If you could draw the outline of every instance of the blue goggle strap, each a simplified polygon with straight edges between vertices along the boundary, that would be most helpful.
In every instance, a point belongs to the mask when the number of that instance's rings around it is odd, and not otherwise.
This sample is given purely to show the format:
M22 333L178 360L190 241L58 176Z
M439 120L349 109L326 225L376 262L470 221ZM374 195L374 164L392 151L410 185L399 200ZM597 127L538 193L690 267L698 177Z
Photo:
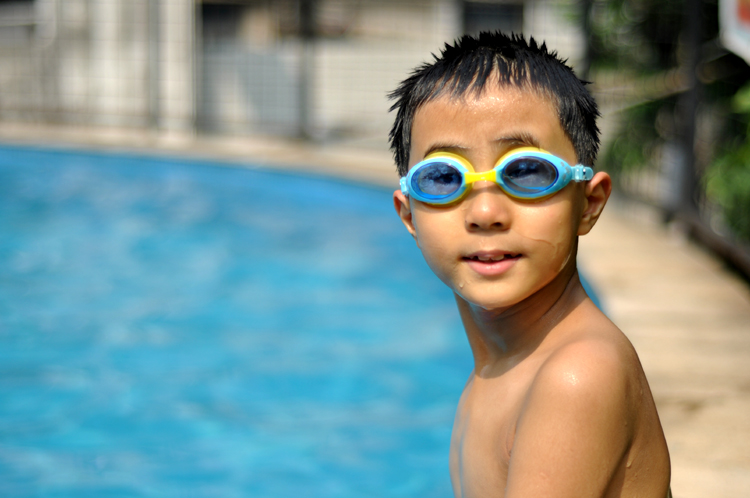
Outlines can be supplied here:
M400 187L401 191L405 196L409 196L409 189L407 183L407 177L401 177L400 180Z
M571 168L573 175L572 181L580 182L581 181L588 181L592 179L594 175L593 169L591 167L580 165L572 166Z

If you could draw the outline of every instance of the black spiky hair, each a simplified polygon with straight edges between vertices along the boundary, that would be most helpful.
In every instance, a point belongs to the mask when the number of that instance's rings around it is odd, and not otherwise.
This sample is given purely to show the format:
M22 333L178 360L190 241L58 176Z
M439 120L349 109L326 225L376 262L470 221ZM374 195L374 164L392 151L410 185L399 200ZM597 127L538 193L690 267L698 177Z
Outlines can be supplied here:
M545 43L539 45L531 36L527 42L521 34L506 35L499 32L481 32L478 36L464 35L452 45L447 43L439 56L433 55L434 61L420 66L388 96L395 102L390 111L398 110L389 138L399 176L405 176L408 172L409 154L413 121L417 110L426 103L447 93L453 98L459 98L470 92L480 94L488 82L494 80L502 86L511 86L540 93L551 98L556 105L561 126L573 145L579 162L593 167L599 147L599 130L595 122L599 114L596 103L586 88L587 83L579 79L565 61L559 58L556 52L548 50Z

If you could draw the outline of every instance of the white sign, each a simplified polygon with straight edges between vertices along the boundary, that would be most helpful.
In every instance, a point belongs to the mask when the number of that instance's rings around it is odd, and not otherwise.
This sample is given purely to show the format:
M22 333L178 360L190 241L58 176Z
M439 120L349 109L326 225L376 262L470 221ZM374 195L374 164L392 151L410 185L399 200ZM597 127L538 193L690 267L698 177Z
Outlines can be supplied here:
M725 47L743 58L750 64L750 0L720 0L720 20L721 40Z

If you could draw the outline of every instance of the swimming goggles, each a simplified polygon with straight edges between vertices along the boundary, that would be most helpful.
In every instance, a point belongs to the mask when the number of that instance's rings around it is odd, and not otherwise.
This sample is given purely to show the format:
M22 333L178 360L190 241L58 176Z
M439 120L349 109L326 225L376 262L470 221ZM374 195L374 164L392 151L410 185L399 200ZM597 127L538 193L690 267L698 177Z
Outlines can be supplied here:
M453 203L461 199L470 189L471 184L478 181L491 181L497 183L507 195L521 199L537 199L552 195L562 189L571 181L587 181L592 179L593 171L591 167L581 165L571 166L563 160L538 148L526 147L514 150L503 156L492 170L479 173L475 172L473 167L464 157L448 152L437 152L429 155L410 170L407 176L400 179L401 190L404 194L424 203L438 205Z

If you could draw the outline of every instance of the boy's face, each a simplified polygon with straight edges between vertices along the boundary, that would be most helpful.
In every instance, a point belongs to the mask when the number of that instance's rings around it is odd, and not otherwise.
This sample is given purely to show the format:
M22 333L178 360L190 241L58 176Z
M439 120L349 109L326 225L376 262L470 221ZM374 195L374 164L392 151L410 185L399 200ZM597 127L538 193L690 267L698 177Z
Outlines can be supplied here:
M510 198L495 183L482 181L475 183L471 191L459 202L445 206L433 206L405 197L399 190L394 193L395 206L408 230L412 233L428 264L438 277L463 299L482 308L502 310L520 302L545 286L567 266L575 265L577 236L588 232L599 214L609 192L609 178L598 172L594 179L586 183L572 182L556 194L540 200L527 201ZM574 148L561 127L555 108L550 101L533 92L489 84L479 96L469 94L458 100L443 96L423 105L416 113L413 124L409 167L413 166L432 152L447 151L463 156L479 172L492 169L503 155L516 148L530 146L541 148L563 159L571 165L577 164ZM606 194L599 207L590 195L591 186L601 183L604 176Z

